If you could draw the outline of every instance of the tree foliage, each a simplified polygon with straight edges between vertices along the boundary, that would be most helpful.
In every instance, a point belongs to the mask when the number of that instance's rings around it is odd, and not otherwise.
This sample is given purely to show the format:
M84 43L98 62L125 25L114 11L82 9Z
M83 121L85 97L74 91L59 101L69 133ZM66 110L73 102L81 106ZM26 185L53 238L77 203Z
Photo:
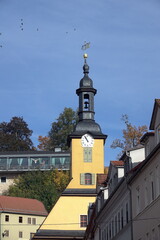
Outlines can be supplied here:
M46 136L42 137L44 136L40 136L38 137L39 145L37 146L39 150L45 151L50 150L50 144L51 146L50 142L50 138Z
M49 132L47 137L45 137L39 136L39 140L40 144L38 146L39 149L44 150L52 150L56 147L60 147L64 150L67 150L68 148L67 143L67 139L68 135L72 132L78 120L77 112L75 111L71 108L64 108L63 112L62 112L56 120L56 121L52 123L52 126L50 131Z
M0 123L0 151L22 151L29 150L33 148L33 144L30 138L30 137L32 134L32 129L31 131L28 127L28 124L24 121L22 117L14 117L9 121L11 122L4 122Z
M67 172L60 171L56 170L53 170L49 171L38 171L28 172L21 175L16 179L15 178L14 184L9 187L8 191L5 192L4 195L12 196L16 197L20 197L36 199L42 202L48 211L50 211L57 200L61 193L65 188L69 182L69 173Z
M138 146L140 144L140 140L144 133L147 132L147 128L148 129L146 125L139 126L137 127L133 125L129 122L128 116L125 114L126 115L122 115L122 120L125 124L126 128L122 130L123 134L123 139L115 139L112 144L111 147L112 148L120 148L124 151L130 148L132 148Z

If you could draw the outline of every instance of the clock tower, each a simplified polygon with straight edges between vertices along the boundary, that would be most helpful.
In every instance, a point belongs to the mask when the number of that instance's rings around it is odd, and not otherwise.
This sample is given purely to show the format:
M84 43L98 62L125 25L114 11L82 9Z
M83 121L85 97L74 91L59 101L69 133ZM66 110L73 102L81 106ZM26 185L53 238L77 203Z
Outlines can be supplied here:
M89 75L89 67L87 63L87 54L84 54L84 64L83 68L84 76L80 81L79 88L75 91L79 98L79 109L78 113L79 119L74 131L69 137L69 143L71 147L71 168L72 180L67 188L80 189L92 189L92 192L96 187L96 174L100 173L104 173L104 146L105 140L107 136L103 134L99 125L95 122L94 117L95 114L94 109L94 97L97 91L93 86L93 82Z
M84 75L79 84L79 88L75 91L79 98L79 109L78 113L79 119L74 131L68 136L68 142L71 152L71 179L69 184L63 193L34 237L34 239L72 239L83 239L83 238L87 224L87 213L89 204L94 202L96 198L96 184L97 174L104 174L104 145L107 135L103 134L99 125L95 122L94 117L95 114L94 109L94 98L97 91L93 86L93 81L89 77L89 67L86 60L88 55L84 54L84 64L83 69Z

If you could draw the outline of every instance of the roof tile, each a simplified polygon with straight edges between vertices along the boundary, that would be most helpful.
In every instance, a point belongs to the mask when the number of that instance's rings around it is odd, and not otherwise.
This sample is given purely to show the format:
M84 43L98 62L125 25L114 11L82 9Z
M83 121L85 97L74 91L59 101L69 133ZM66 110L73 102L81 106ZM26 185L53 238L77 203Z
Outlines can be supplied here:
M0 212L7 212L14 213L29 214L34 215L47 216L48 214L42 202L39 201L35 199L22 198L18 197L2 196L0 196Z
M115 166L124 166L124 162L122 161L111 161L111 164Z

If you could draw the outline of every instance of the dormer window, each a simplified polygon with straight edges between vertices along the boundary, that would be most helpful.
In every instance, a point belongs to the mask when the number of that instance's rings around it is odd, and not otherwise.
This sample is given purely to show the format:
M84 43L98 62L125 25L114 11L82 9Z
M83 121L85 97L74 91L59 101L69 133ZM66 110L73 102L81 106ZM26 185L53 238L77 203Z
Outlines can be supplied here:
M156 133L157 145L160 141L160 125L158 125L158 127L156 129Z

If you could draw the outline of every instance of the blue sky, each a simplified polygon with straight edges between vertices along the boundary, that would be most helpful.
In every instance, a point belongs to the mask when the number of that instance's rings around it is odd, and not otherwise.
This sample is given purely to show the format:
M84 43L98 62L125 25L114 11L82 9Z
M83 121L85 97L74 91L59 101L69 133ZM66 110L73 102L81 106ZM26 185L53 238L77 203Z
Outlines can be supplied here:
M1 106L0 121L9 121L14 116L22 116L33 131L32 139L36 146L38 135L46 136L52 124L65 107L71 107L75 110L78 106L78 98L75 92L83 75L83 52L81 48L85 41L90 43L90 47L87 51L91 77L97 90L95 98L95 119L101 126L103 133L108 135L105 147L105 164L116 158L117 151L109 148L114 138L121 138L124 126L121 120L122 114L128 114L131 123L135 125L149 125L155 98L160 98L160 66L160 0L154 0L50 0L0 0L0 47L0 93L0 102Z

